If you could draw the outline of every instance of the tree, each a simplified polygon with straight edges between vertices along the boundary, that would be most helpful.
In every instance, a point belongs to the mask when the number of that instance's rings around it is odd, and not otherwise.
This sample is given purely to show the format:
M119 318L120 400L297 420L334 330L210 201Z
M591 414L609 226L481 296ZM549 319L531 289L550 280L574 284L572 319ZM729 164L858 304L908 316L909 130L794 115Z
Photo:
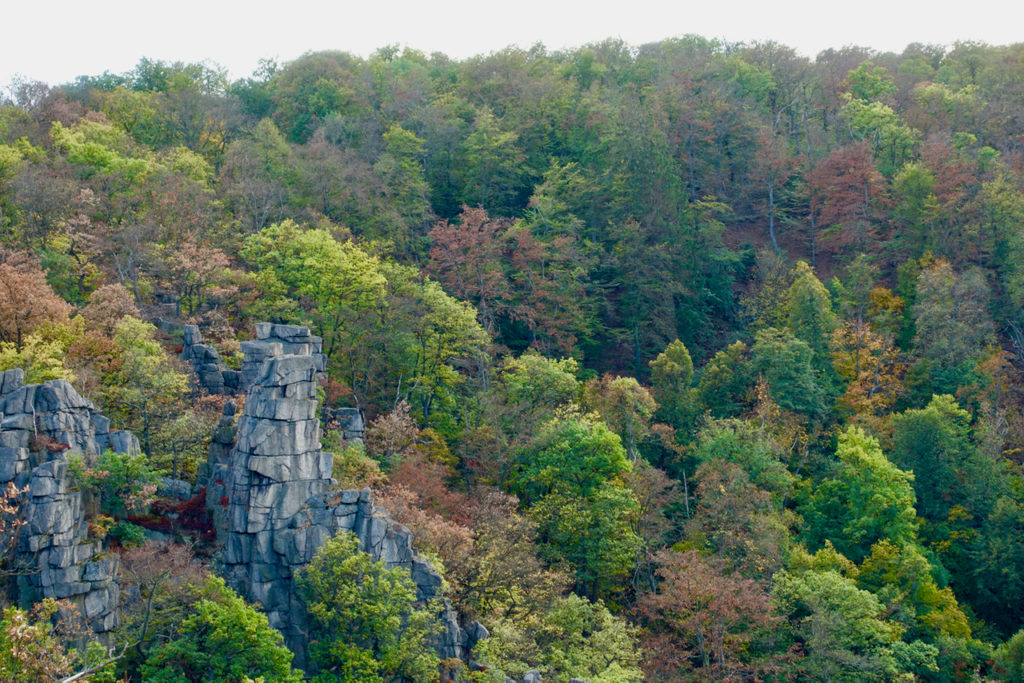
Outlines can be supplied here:
M455 596L460 613L478 618L507 619L511 624L520 623L532 616L548 614L552 604L559 600L569 584L569 578L563 573L548 569L538 555L537 526L530 517L519 513L517 498L492 490L485 493L481 503L473 510L473 551L464 568L455 571L461 588Z
M45 338L41 333L33 333L25 337L20 349L12 342L0 342L0 372L14 368L22 368L25 372L24 382L28 384L40 383L55 379L75 380L75 372L65 365L67 346L61 339Z
M386 279L380 271L380 260L349 241L338 241L325 229L304 229L290 219L267 227L247 239L241 255L257 268L257 282L268 299L263 302L261 313L269 314L277 308L279 316L296 316L294 298L300 298L305 303L315 331L324 338L324 352L331 356L340 347L358 312L377 304L383 296Z
M100 399L108 416L119 421L138 435L143 449L147 455L152 455L155 435L161 426L176 417L189 390L188 377L167 354L156 339L156 327L126 315L116 326L114 335L115 357L111 368L103 375Z
M837 251L853 247L859 252L870 253L877 249L879 210L888 202L884 179L875 166L870 147L865 143L861 142L837 149L815 166L808 179L812 192L821 197L819 220L821 224L827 226L825 242Z
M753 484L773 494L777 501L784 501L791 492L794 480L781 459L782 449L772 436L749 422L733 418L707 421L702 426L693 445L693 458L699 463L706 464L717 460L739 466Z
M849 427L839 436L836 454L839 461L834 478L827 479L815 487L804 506L805 530L809 543L814 547L819 547L829 540L841 553L858 562L868 555L872 545L883 538L898 543L915 543L918 529L912 474L901 470L884 457L877 440L856 427Z
M868 323L845 322L833 332L831 343L833 367L840 381L846 384L845 393L837 400L837 407L861 416L879 416L884 414L896 401L903 392L902 376L906 371L906 366L891 340L875 332Z
M110 657L104 647L94 640L85 643L80 626L74 623L78 616L77 610L67 602L46 598L29 612L12 606L5 609L0 620L0 679L7 681L60 681L73 677L79 680L107 683L114 680ZM94 675L87 678L86 671ZM81 647L76 648L75 639Z
M977 545L970 554L973 564L971 571L974 584L970 591L971 603L983 617L1007 637L1014 632L1024 620L1024 609L1021 602L1024 598L1024 515L1024 505L1016 497L1004 496L996 500L991 513L985 523Z
M174 297L176 316L190 317L202 311L211 298L216 301L238 291L231 283L230 261L222 250L200 244L192 233L186 233L180 242L161 249L166 263L160 278Z
M922 357L917 369L928 373L931 385L945 393L953 393L966 373L981 354L983 349L992 339L992 323L988 313L989 290L984 274L977 268L958 275L947 261L937 261L929 268L922 270L918 278L913 312L916 331L914 345ZM931 368L921 363L931 363Z
M1009 681L1021 680L1024 676L1024 629L1016 633L1009 639L998 647L994 654L994 672L1000 680Z
M778 511L779 504L769 492L751 483L750 479L739 465L718 459L713 459L700 465L695 475L697 506L692 517L686 521L685 527L689 543L717 558L728 573L762 582L782 566L782 560L786 553L789 540L784 518Z
M605 423L592 416L571 414L564 417L553 418L543 425L530 443L520 451L511 481L513 489L528 506L551 493L563 493L575 497L587 497L606 482L617 481L632 468L619 438Z
M792 284L786 294L784 306L787 327L797 338L806 342L814 352L816 368L823 374L830 368L829 343L831 336L837 325L836 318L829 293L806 262L798 261L794 269Z
M67 320L72 307L53 292L36 260L26 253L12 250L5 246L0 246L0 303L0 341L13 343L19 350L24 339L42 323L48 321L55 323Z
M890 423L892 430L892 460L898 466L914 474L913 483L920 515L932 522L945 521L952 505L966 503L962 490L966 464L976 452L970 438L970 416L950 395L936 395L924 409L912 409L892 416Z
M919 548L913 545L901 545L883 539L873 546L870 554L860 566L856 579L859 586L872 591L886 606L891 620L905 627L904 640L922 638L931 642L941 642L942 637L970 641L971 630L966 616L959 606L952 590L948 587L940 588L933 576L933 568Z
M854 137L869 143L878 161L882 172L889 178L909 160L920 138L920 133L902 122L892 108L880 102L870 102L854 97L846 97L842 112L843 117L848 121Z
M826 388L821 383L815 370L813 349L804 341L795 337L788 329L765 328L756 333L752 356L752 368L762 374L771 391L772 398L780 407L814 418L820 418L826 411Z
M472 206L485 207L501 215L512 215L518 207L521 192L523 153L518 147L518 136L515 132L503 130L497 118L488 108L484 107L477 111L471 131L463 143L462 155L465 171L465 185L463 191L463 201Z
M853 580L832 569L813 569L797 573L781 572L775 577L772 598L779 611L790 619L795 637L801 642L806 653L802 661L797 662L797 668L816 680L855 680L896 674L899 670L892 648L898 639L899 627L885 620L885 608L871 592L858 588Z
M740 340L717 352L702 369L696 392L701 404L708 409L714 418L737 416L749 402L754 382L750 376L751 369L751 361L748 347Z
M660 679L669 680L681 679L691 670L690 657L695 655L700 668L716 679L726 680L755 673L758 665L750 660L747 648L759 630L770 627L777 619L771 612L769 594L754 581L729 574L722 560L703 557L693 550L683 551L661 551L655 558L659 566L656 573L661 580L657 591L643 594L638 601L638 612L647 620L651 633L645 643L652 656L645 668Z
M691 386L694 373L693 363L687 348L680 340L676 339L667 346L663 352L650 362L652 391L658 405L655 416L678 429L685 429L691 425L696 413L696 390Z
M575 574L576 590L594 598L616 592L620 582L632 568L640 541L633 530L638 508L632 493L623 486L622 477L632 469L619 437L595 417L569 413L549 421L526 447L520 450L510 482L512 488L528 506L530 515L537 523L545 559L555 564L562 562Z
M178 637L152 648L140 671L144 680L165 683L219 682L244 683L252 678L260 678L268 683L300 683L303 679L302 672L291 669L292 653L284 647L282 634L270 627L265 615L248 605L218 578L211 576L208 580L219 594L215 599L203 599L196 603L191 614L184 619Z
M500 320L509 315L511 284L503 270L501 260L501 245L505 233L512 225L505 219L490 219L484 208L471 208L464 206L459 225L440 220L431 230L429 236L432 241L429 269L447 289L460 299L473 302L477 308L481 324L490 332L495 332Z
M623 588L634 567L641 541L634 531L640 511L635 498L630 490L620 485L605 483L592 490L586 497L559 491L546 495L529 508L528 512L538 526L541 556L555 567L563 568L574 577L574 592L592 599L615 597Z
M428 200L428 190L422 161L424 141L398 124L394 124L383 136L384 149L374 165L375 170L382 180L386 199L394 207L403 225L404 232L396 241L396 251L401 254L413 255L422 253L421 241L425 227L433 215Z
M595 683L625 683L644 680L643 672L639 668L642 656L636 645L637 633L623 618L613 615L601 601L591 602L574 594L557 599L547 610L516 621L506 619L493 622L489 637L477 646L482 660L507 675L522 677L529 669L537 669L546 680L568 681L573 678L584 678Z
M584 384L583 399L584 406L597 412L611 428L615 430L625 442L627 454L632 462L636 462L639 456L637 445L650 431L650 420L658 405L646 388L642 387L633 377L616 377L606 373L599 379L595 378Z
M255 234L273 221L283 217L288 197L292 171L292 152L280 132L269 119L263 119L255 128L251 139L236 140L228 147L220 173L219 187L233 208L236 219L242 221L247 231Z
M776 222L778 211L778 194L795 172L797 168L797 160L790 150L788 141L782 136L765 128L759 136L757 152L753 169L755 182L759 182L766 196L769 236L773 251L778 256L779 248L776 232Z
M314 681L385 681L397 678L411 680L432 680L436 678L439 660L429 641L437 626L433 607L416 604L416 589L408 570L401 567L389 568L358 549L358 540L353 533L342 531L322 546L307 567L297 577L297 584L306 604L312 627L311 658L315 668Z

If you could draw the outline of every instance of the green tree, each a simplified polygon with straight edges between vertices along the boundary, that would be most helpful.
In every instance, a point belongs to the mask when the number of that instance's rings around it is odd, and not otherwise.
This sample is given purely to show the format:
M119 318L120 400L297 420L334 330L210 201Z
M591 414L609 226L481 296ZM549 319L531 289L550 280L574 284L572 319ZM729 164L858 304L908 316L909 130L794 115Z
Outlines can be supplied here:
M386 281L380 270L380 261L350 241L338 241L325 229L304 229L290 219L267 227L247 239L241 254L257 269L257 281L266 298L260 304L258 313L289 317L309 316L315 331L324 338L324 352L330 355L342 344L358 311L376 304L383 298ZM305 312L301 314L295 305L296 298L305 304Z
M856 427L850 427L839 435L836 453L838 460L834 477L827 479L814 487L804 506L805 532L811 545L818 548L829 540L841 553L858 562L868 555L873 544L882 539L889 539L897 543L915 543L918 529L913 488L913 474L900 470L884 456L877 440Z
M1015 681L1024 680L1024 629L1016 633L996 649L994 655L994 672L1000 681Z
M832 681L853 681L885 678L899 674L901 670L892 649L898 641L900 630L898 626L885 620L885 608L875 595L866 590L859 589L854 581L833 569L812 570L793 573L782 571L775 577L772 596L778 610L790 619L794 635L806 652L804 659L796 663L797 668L812 679ZM930 653L933 667L936 653L933 647Z
M573 678L584 678L595 683L615 683L644 680L640 669L641 653L637 648L637 633L623 618L613 615L601 601L592 602L575 595L557 598L548 610L519 619L499 619L490 624L490 637L477 646L480 657L505 675L521 677L529 670L536 669L544 678L566 683Z
M971 638L971 628L950 587L939 587L933 576L933 568L919 548L913 545L899 545L886 539L874 544L869 555L860 566L856 579L859 586L873 592L886 606L891 620L904 626L904 639L921 638L934 642L943 636L966 640Z
M111 370L103 375L99 399L105 408L105 413L136 433L146 454L153 455L154 436L162 426L176 417L183 407L183 402L189 391L188 377L168 355L156 339L156 329L153 325L126 315L116 326L114 335L115 357Z
M829 361L829 343L831 336L837 325L836 317L832 309L831 297L825 287L815 275L811 267L805 261L799 261L794 268L793 282L787 292L784 306L787 326L797 338L806 342L815 354L816 366L823 368Z
M575 576L577 591L595 597L613 594L632 568L640 541L633 530L639 510L635 497L623 484L622 477L632 469L620 438L602 422L594 417L569 414L549 421L519 454L515 470L510 479L513 491L519 494L529 507L530 516L537 522L544 558L553 563L566 563Z
M984 273L977 268L958 274L947 261L938 261L920 272L917 282L913 314L916 333L914 345L920 357L908 377L908 384L923 399L934 393L953 393L963 383L987 344L993 342L993 326L988 311L990 292Z
M650 361L652 392L658 404L656 417L678 429L686 429L692 425L696 411L696 392L692 385L694 373L693 363L688 350L683 342L677 339L670 343L654 360Z
M595 488L585 497L556 492L545 496L529 508L528 512L538 526L541 556L552 565L565 568L574 577L574 591L593 599L614 597L620 593L636 562L636 554L642 543L635 530L640 511L634 495L630 490L620 485L605 483Z
M400 680L423 681L437 680L439 659L430 642L438 626L432 607L416 604L416 588L408 571L401 567L389 568L358 549L358 540L354 534L343 531L323 545L305 570L297 576L297 584L306 604L312 626L311 658L316 670L313 680L318 682L339 681L351 682Z
M386 198L396 210L401 220L404 232L393 237L397 254L423 255L425 249L421 242L432 214L428 200L428 189L423 168L424 140L395 123L383 136L384 149L373 167L384 183Z
M592 416L580 415L551 418L536 434L530 444L519 453L514 474L511 478L513 490L529 505L552 493L564 493L585 498L606 482L618 479L630 470L631 466L619 437L603 422Z
M933 396L926 408L908 411L892 416L892 460L899 467L914 474L913 484L917 499L919 513L931 522L945 521L952 506L966 503L961 481L965 463L975 454L970 439L970 415L958 405L952 395Z
M702 369L696 392L702 406L708 409L713 417L720 418L737 416L750 402L754 382L751 377L751 361L748 347L740 340L717 352Z
M203 599L195 604L193 612L183 620L178 637L151 649L140 670L143 680L164 683L222 682L241 683L258 678L270 683L300 683L303 679L302 672L291 669L292 653L284 646L281 634L269 626L266 616L247 604L216 577L211 577L207 580L216 585L219 595L214 599Z
M1004 496L997 500L989 517L985 522L977 545L972 551L974 584L969 592L969 597L979 614L1006 636L1015 632L1024 620L1024 506L1016 496Z
M600 378L591 379L584 385L583 402L586 408L597 411L608 425L624 440L628 456L633 463L639 458L638 442L650 434L650 420L657 406L651 394L632 377L616 377L606 373Z
M788 329L765 328L756 333L754 346L752 350L752 365L754 370L762 374L769 387L773 399L780 407L814 418L820 418L826 411L826 391L815 370L815 353L808 343L795 337Z
M24 338L20 349L12 342L0 342L0 372L14 368L22 368L25 372L25 384L40 383L55 379L63 379L74 382L75 373L64 364L68 347L59 339L46 339L37 331Z
M465 185L463 192L464 202L470 206L481 207L500 215L511 216L518 207L521 192L523 155L518 146L518 135L514 132L503 130L499 121L488 108L482 108L477 112L471 131L465 140L462 155L464 161Z
M781 448L770 436L746 421L736 419L708 420L701 428L694 445L693 456L698 463L709 463L715 459L740 466L753 484L772 493L778 501L786 500L793 486L794 478L780 458Z

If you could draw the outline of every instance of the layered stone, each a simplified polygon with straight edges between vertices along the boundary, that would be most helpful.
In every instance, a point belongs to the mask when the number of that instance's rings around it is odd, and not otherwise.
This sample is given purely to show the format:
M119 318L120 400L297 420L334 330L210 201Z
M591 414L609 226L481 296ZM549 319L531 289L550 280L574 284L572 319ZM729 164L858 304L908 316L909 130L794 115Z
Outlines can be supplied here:
M230 584L247 598L263 605L272 626L282 631L299 667L305 666L308 628L304 605L296 592L294 578L329 538L342 531L355 533L363 550L388 566L406 568L416 585L418 599L427 600L440 596L441 576L412 548L412 534L373 504L370 489L336 491L331 477L332 455L321 450L316 381L324 369L319 340L299 326L259 324L256 341L243 343L243 375L251 379L242 415L233 427L233 406L227 409L211 445L207 501L222 532L224 572ZM437 645L442 658L468 657L469 634L462 631L449 605L438 617L445 630ZM362 416L357 412L346 416L351 427L358 425L361 438ZM476 626L472 632L478 637L487 631ZM225 440L234 437L229 453Z
M0 483L11 483L26 490L22 511L24 523L14 540L20 599L26 606L44 598L71 599L95 631L101 634L111 631L116 624L119 587L116 580L118 565L116 556L104 554L101 541L89 538L81 492L74 489L68 475L67 457L69 453L82 455L88 462L108 448L121 453L139 453L139 442L129 431L110 431L110 421L64 379L24 386L22 370L8 370L0 375Z

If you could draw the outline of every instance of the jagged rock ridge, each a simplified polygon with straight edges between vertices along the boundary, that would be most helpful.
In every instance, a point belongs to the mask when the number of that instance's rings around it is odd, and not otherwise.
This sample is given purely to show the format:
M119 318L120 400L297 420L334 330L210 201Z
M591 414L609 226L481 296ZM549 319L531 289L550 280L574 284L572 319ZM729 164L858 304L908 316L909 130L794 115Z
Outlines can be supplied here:
M27 500L24 506L24 525L16 530L14 562L18 572L19 597L26 606L45 598L71 599L98 634L109 632L116 625L119 590L116 578L118 566L117 556L103 552L102 541L89 538L81 492L73 488L68 476L67 453L81 454L89 461L108 448L120 453L139 453L139 442L129 431L109 431L110 421L63 379L23 386L24 373L19 368L0 373L0 484L10 483L19 488L27 488Z
M310 562L317 549L342 529L356 534L363 550L388 566L408 568L421 601L439 596L441 577L412 547L412 534L373 504L369 489L334 491L331 476L332 456L321 449L315 378L324 367L314 354L320 340L296 344L285 354L283 344L266 340L309 336L306 329L275 325L258 330L258 342L242 344L247 357L242 372L252 377L232 448L227 447L234 407L229 404L212 446L207 501L220 525L225 575L231 585L248 599L262 604L272 625L284 633L288 646L296 653L298 666L305 666L308 629L304 606L293 581L296 572ZM448 604L439 618L445 628L437 648L443 658L468 658L470 648L487 633L478 623L463 632ZM262 358L259 373L252 372L257 358Z

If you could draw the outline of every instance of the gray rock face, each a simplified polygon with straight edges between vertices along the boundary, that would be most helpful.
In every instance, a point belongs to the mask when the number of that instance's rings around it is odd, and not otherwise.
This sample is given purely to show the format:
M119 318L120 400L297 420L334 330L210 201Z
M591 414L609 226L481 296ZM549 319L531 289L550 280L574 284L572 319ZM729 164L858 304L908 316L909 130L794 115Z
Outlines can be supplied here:
M215 347L211 345L203 343L198 327L194 325L185 325L183 349L180 358L191 364L195 373L198 386L209 394L236 394L240 388L241 376L239 372L227 369Z
M139 453L139 441L129 432L109 431L109 420L100 414L92 403L82 397L63 379L36 385L23 385L23 372L11 369L0 376L0 484L10 483L27 490L22 507L25 524L17 532L15 562L22 574L18 579L21 601L27 605L44 598L71 598L97 633L107 633L116 626L119 589L117 582L118 559L103 553L101 541L89 538L81 493L73 489L68 477L66 453L78 453L90 460L108 448L125 453Z
M241 387L248 388L258 380L265 360L278 356L287 355L311 356L317 374L326 373L326 357L322 351L322 338L312 335L307 327L300 326L269 323L257 323L255 327L257 339L240 344L244 357L241 373Z
M292 581L296 572L309 563L318 548L341 529L355 533L362 549L389 566L408 569L422 601L438 596L442 577L412 549L412 534L372 503L370 489L333 492L331 475L332 455L321 450L315 379L324 369L318 340L302 327L262 324L257 326L258 341L242 343L246 356L242 374L251 381L230 452L225 449L232 436L233 404L224 413L211 447L207 496L223 546L224 573L230 585L248 599L262 603L271 625L284 633L287 645L296 653L296 666L305 667L308 626L304 607ZM438 617L445 630L436 647L443 658L468 658L468 649L487 633L481 626L463 632L449 604Z
M264 360L281 355L304 355L312 357L318 374L326 372L326 357L322 352L322 338L310 334L309 329L301 326L266 323L258 323L256 327L257 339L245 342L241 346L245 359L241 371L228 369L214 346L204 343L198 327L194 325L184 325L183 349L180 358L192 364L198 386L208 394L236 394L244 392L257 380Z
M362 443L365 431L365 417L362 410L358 408L342 408L327 409L326 418L328 424L328 428L340 430L344 440Z

